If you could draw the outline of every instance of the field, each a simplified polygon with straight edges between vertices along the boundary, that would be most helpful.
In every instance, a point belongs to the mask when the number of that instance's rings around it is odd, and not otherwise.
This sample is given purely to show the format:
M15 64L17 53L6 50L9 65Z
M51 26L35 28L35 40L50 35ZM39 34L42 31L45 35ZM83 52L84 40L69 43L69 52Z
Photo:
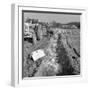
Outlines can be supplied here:
M53 27L48 27L50 28L44 27L39 25L37 29L35 28L30 30L37 30L37 33L34 32L29 38L24 37L24 52L23 69L23 77L33 77L50 76L56 76L73 75L79 75L80 73L80 29L75 29L77 28L71 29L65 29ZM35 61L32 56L32 52L36 51L39 50L43 50L45 54L46 55L40 58ZM43 31L44 29L44 33Z

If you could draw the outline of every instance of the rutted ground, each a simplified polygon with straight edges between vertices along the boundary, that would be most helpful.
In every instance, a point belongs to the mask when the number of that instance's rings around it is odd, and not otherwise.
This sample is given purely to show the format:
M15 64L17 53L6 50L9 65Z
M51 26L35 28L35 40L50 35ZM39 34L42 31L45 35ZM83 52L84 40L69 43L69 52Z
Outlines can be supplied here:
M23 77L31 77L36 76L34 77L43 76L54 76L71 75L76 75L80 74L80 30L78 29L68 29L54 28L50 28L50 32L51 30L52 32L53 33L49 32L49 34L42 36L40 40L36 41L36 43L34 44L31 43L26 40L24 42L24 54L23 69L23 71L24 69L23 74L24 72ZM45 56L41 58L36 61L33 60L33 58L31 58L31 53L34 51L39 49L43 49L45 54Z

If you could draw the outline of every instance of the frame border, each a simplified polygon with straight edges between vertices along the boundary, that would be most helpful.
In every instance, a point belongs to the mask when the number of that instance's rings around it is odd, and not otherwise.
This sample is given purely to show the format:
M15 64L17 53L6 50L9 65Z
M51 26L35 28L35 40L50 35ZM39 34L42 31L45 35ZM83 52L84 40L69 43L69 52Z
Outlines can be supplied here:
M20 35L21 37L20 32L22 29L20 27L22 26L18 26L22 23L20 23L21 21L19 20L23 19L22 20L24 19L20 18L19 17L21 16L18 16L23 14L21 13L24 7L25 8L31 8L32 11L32 8L36 9L36 8L39 9L37 8L42 9L49 9L48 13L49 12L51 11L49 10L57 10L59 11L57 12L62 12L58 10L61 10L63 9L65 13L65 9L68 13L69 10L69 12L75 10L75 12L76 12L82 15L81 22L82 25L80 25L84 27L82 28L81 26L81 30L83 30L83 28L86 29L86 25L84 25L86 21L86 15L87 11L86 13L87 10L83 8L79 9L75 8L77 9L69 8L59 8L45 7L41 7L31 6L19 4L12 4L11 9L11 26L12 24L11 29L12 29L11 34L11 39L12 37L11 42L11 47L12 45L11 52L11 85L14 86L26 86L31 84L31 81L29 84L28 80L29 81L31 80L32 82L32 79L26 80L28 79L22 80L21 79L20 73L21 74L22 74L20 68L21 66L22 68L21 64L19 56L20 58L20 50L22 50L18 48L20 47L21 49L20 44L21 46L20 42L21 44L20 39L21 41L20 37ZM83 72L81 76L81 77L76 77L81 80L78 81L82 81L82 79L80 79L84 77L84 82L86 79L86 74L85 72L83 76ZM34 83L38 81L37 79L40 79L38 78L33 78L36 79L34 82L33 80ZM56 78L59 78L57 79L62 79L60 77L62 77L63 77L65 76L62 76ZM66 82L67 82L67 80L63 81ZM76 83L78 80L75 80ZM80 34L81 36L82 31ZM22 35L23 37L23 32ZM63 78L63 80L64 79L66 78ZM39 10L35 10L37 11ZM44 10L43 12L45 12ZM64 77L66 77L68 76L66 76ZM55 78L54 78L55 80L56 76ZM48 79L47 77L46 79ZM22 24L23 26L23 23ZM82 38L81 39L82 41ZM82 56L82 53L81 54ZM50 80L50 77L49 78Z

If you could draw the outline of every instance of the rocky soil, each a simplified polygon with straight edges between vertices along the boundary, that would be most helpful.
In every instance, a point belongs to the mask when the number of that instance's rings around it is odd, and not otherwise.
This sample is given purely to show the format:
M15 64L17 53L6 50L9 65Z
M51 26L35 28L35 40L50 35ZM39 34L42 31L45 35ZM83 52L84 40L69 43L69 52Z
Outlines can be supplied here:
M80 29L65 29L55 28L51 28L52 33L49 32L46 36L43 36L43 38L37 41L36 44L34 44L28 41L29 40L24 40L24 51L23 68L23 77L33 77L50 76L56 76L73 75L79 75L80 73ZM38 49L43 49L45 54L45 56L41 58L36 61L35 62L31 56L31 53L36 50L40 50Z

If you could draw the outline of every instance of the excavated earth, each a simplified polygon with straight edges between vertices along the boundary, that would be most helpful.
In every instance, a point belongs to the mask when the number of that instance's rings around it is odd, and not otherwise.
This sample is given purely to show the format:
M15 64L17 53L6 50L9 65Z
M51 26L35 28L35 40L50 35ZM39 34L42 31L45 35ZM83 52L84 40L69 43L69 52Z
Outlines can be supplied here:
M32 77L49 76L56 76L73 75L79 75L80 73L80 30L78 29L66 29L54 28L53 30L52 28L53 34L50 38L49 36L44 37L34 45L27 41L24 41L24 52L23 69L23 77ZM38 49L43 49L45 54L45 56L41 58L40 58L36 61L34 61L31 57L31 53L36 50L40 50Z

